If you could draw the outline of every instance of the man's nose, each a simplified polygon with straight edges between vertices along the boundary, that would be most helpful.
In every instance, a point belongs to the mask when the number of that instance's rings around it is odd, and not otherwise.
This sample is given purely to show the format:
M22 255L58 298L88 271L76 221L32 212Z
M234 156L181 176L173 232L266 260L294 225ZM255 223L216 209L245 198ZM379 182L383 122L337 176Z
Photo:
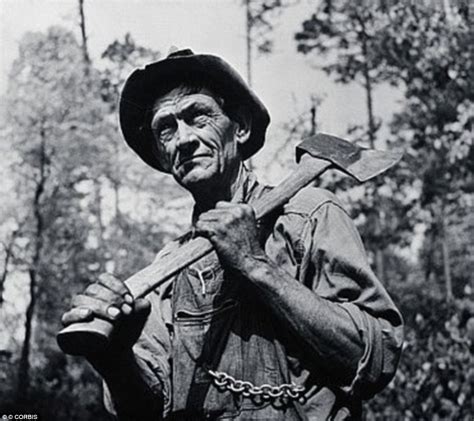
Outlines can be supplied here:
M182 150L191 149L192 147L196 147L199 141L198 137L196 135L190 126L183 121L178 121L177 132L178 137L177 140L177 145L178 149Z

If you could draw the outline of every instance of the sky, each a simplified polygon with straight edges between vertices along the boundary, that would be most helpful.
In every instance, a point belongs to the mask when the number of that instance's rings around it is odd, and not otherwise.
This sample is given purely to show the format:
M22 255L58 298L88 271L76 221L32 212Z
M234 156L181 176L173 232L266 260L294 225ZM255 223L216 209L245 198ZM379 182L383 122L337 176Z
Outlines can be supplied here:
M108 44L130 32L137 43L154 48L166 54L171 46L192 48L196 52L212 53L220 56L229 62L244 76L246 67L245 10L240 0L84 0L87 30L91 55L96 62ZM318 113L320 126L323 131L343 136L348 125L365 122L365 97L361 88L355 85L343 86L335 84L322 72L311 67L306 57L296 52L296 45L293 39L302 22L314 9L314 1L300 0L297 6L287 9L281 17L275 19L276 27L274 34L275 49L271 55L253 57L252 86L270 110L274 128L309 108L311 95L322 97L323 101ZM9 68L17 54L18 42L26 31L44 31L49 25L62 25L74 30L79 38L79 27L78 0L0 0L0 94L5 92ZM383 117L388 115L396 106L396 93L386 86L376 92L376 112Z

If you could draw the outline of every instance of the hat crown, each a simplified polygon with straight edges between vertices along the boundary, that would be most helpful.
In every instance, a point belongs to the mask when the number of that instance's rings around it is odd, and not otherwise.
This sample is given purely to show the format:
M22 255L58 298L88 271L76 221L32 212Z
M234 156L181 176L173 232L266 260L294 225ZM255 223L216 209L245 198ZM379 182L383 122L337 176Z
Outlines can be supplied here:
M173 58L177 57L190 56L194 55L194 52L190 49L189 48L185 49L177 50L179 49L175 49L171 48L169 53L167 57L168 58Z

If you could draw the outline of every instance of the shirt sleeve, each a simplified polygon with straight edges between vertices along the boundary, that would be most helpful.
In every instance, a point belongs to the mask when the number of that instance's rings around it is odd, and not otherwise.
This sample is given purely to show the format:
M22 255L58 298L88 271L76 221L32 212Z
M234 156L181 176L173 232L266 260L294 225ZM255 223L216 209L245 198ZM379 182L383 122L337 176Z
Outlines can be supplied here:
M403 341L403 323L401 315L386 291L371 269L360 237L352 221L333 195L321 189L312 188L303 193L297 200L289 205L277 225L277 236L280 242L284 242L284 247L280 247L280 255L275 257L297 278L316 294L330 303L329 308L336 306L347 314L342 327L333 330L341 332L349 326L357 332L364 351L362 357L354 362L353 372L356 373L350 384L339 384L340 389L348 394L368 398L383 388L391 379L396 371ZM324 355L318 355L324 365ZM334 361L333 353L330 360ZM338 368L333 367L335 373Z

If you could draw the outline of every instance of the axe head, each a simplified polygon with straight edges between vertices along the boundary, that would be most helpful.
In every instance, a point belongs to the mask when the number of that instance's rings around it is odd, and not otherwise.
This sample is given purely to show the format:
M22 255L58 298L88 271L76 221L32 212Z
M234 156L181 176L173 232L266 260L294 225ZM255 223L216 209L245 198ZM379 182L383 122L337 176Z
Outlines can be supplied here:
M296 159L298 163L303 154L307 153L314 157L328 161L332 163L334 167L351 176L360 182L364 182L382 173L390 168L400 161L402 154L398 152L390 151L382 151L371 149L363 148L346 140L330 135L319 133L306 139L296 147Z

